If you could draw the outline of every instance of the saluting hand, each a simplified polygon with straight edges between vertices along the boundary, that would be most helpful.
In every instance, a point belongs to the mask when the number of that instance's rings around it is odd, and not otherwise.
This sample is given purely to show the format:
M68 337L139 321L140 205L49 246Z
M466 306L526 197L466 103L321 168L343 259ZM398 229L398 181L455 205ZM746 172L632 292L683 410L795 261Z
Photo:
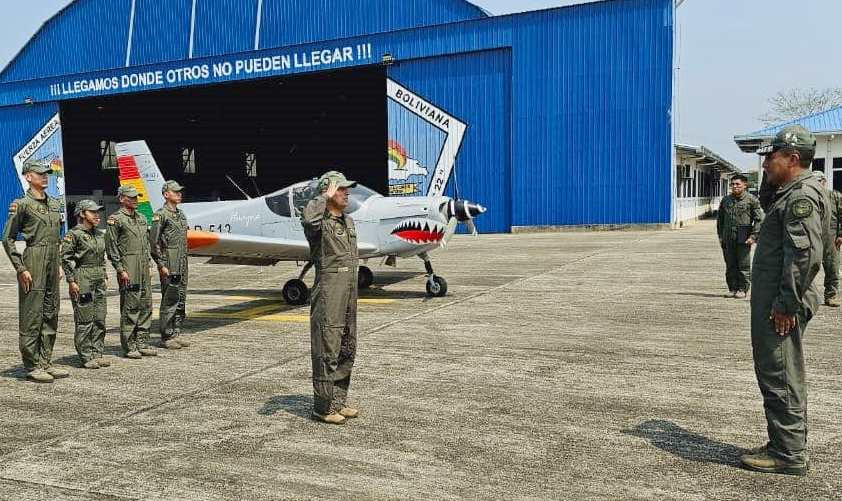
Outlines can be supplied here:
M18 274L18 279L21 286L24 292L25 293L29 293L32 287L33 280L30 271L24 271Z
M785 336L789 334L791 330L795 328L797 324L797 319L796 315L788 315L777 311L773 309L769 318L774 322L776 333L780 336Z
M335 180L331 180L327 188L326 189L325 193L328 198L332 198L334 196L338 189L338 185L336 181Z

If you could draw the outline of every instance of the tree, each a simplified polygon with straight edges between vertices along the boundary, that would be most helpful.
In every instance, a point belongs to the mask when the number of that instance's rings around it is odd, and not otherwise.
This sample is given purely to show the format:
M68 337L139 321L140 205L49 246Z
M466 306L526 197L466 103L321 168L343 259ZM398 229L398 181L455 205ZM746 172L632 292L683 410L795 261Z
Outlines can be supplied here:
M797 88L779 92L773 97L768 99L770 111L758 119L766 125L773 125L830 109L842 105L842 88L827 88L823 89L811 88L804 89Z

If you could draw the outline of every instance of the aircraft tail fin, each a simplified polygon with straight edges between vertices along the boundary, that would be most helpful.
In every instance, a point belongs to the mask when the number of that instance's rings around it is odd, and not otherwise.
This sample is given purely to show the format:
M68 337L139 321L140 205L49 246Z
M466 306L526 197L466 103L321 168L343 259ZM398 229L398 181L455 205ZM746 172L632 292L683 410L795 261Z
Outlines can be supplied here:
M161 190L165 181L145 141L132 141L134 142L118 143L115 147L119 172L119 181L121 186L128 185L134 186L139 193L137 210L145 216L150 225L153 213L165 205Z

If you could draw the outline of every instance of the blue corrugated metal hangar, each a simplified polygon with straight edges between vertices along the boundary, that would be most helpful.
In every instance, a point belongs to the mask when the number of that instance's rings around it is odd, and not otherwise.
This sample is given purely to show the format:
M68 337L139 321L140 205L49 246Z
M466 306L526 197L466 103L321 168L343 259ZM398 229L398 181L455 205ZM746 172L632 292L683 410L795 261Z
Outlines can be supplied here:
M49 161L60 170L51 187L71 200L95 194L106 200L118 186L113 143L146 139L166 177L178 179L189 187L189 201L242 198L228 176L247 192L264 194L336 167L382 193L397 196L425 194L437 189L482 203L490 211L477 221L480 232L508 232L523 227L649 224L670 224L672 207L673 1L669 0L613 0L506 16L494 16L463 0L76 0L46 23L0 75L0 153L3 205L22 194L18 171L27 159Z

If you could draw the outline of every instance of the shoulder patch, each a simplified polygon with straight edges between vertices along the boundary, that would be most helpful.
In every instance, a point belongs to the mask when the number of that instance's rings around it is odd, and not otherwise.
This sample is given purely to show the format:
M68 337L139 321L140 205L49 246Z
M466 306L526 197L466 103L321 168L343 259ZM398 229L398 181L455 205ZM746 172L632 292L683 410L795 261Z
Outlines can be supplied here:
M73 241L73 237L71 233L67 233L64 238L64 241L68 242L72 242Z
M109 217L107 220L107 224L112 225L116 224L116 219L112 217Z
M813 206L809 200L803 198L794 201L791 206L790 211L792 216L799 219L807 217L811 215L813 211Z

